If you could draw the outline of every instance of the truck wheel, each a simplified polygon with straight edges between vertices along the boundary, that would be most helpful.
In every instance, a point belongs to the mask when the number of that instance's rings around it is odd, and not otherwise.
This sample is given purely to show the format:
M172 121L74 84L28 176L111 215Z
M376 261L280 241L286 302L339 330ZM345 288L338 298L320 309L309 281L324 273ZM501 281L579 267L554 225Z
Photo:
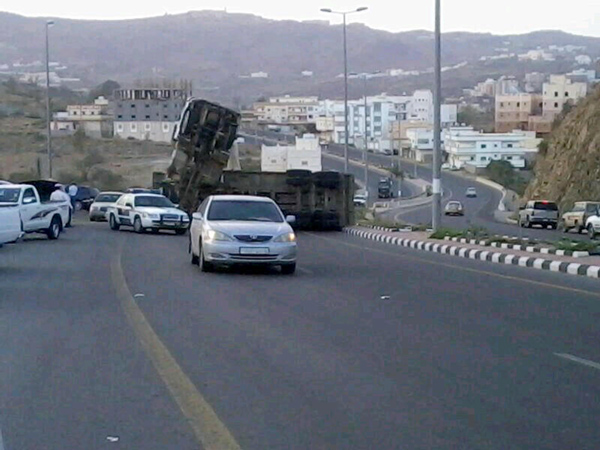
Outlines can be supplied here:
M47 230L46 233L48 237L48 239L53 240L55 240L59 238L61 231L62 226L60 218L58 216L54 216L52 220L50 226Z
M134 231L139 234L141 234L145 231L142 225L141 219L138 215L134 220Z
M116 219L114 215L112 213L109 218L109 223L110 229L114 231L118 231L120 229L120 225L116 222Z
M594 228L592 224L591 224L589 225L588 226L588 235L591 240L594 240L596 236L596 234Z

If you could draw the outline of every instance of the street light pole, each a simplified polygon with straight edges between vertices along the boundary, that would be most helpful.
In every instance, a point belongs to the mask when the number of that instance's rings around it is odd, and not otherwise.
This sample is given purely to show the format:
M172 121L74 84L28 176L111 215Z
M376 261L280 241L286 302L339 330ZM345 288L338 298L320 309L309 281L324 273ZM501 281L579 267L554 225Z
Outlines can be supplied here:
M369 177L368 156L368 115L367 86L367 77L366 73L363 77L364 83L364 171L365 185L365 189L367 193L367 203L368 201Z
M51 180L53 173L53 158L51 142L51 119L50 96L49 65L49 29L55 22L48 20L45 25L45 41L46 63L46 111L47 145L48 171L48 176Z
M434 139L433 162L433 191L432 214L432 224L434 231L440 230L441 222L441 9L440 0L435 0L435 63L434 70L435 74L434 95Z
M349 167L349 140L348 95L348 69L347 46L347 33L346 28L347 22L346 17L347 15L364 11L368 9L367 7L360 7L355 10L342 12L333 10L326 8L321 9L321 12L342 15L343 19L343 40L344 62L344 112L345 116L344 125L345 130L344 143L344 169L345 173L348 173Z

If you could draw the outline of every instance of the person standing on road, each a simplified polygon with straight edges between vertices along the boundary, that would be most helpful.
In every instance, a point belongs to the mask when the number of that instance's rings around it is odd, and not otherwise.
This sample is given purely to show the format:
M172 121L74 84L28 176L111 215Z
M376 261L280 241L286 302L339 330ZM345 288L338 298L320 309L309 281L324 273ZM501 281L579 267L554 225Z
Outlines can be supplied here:
M70 197L72 208L73 211L75 208L75 198L77 194L78 190L78 187L76 183L71 183L68 188L67 192Z
M73 210L72 199L70 195L65 192L65 187L61 184L55 184L55 189L52 193L50 197L50 201L69 201L69 217L71 218L73 215ZM69 222L66 224L66 228L71 226L71 221L69 218Z

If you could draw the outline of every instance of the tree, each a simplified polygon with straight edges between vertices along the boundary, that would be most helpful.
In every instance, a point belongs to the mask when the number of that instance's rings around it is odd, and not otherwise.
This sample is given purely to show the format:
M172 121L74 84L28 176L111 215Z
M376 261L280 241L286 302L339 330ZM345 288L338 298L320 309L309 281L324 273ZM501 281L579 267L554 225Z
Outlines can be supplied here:
M98 97L101 96L108 98L112 97L114 91L121 87L119 83L113 80L108 80L97 86L91 91L89 96L89 100L92 101Z

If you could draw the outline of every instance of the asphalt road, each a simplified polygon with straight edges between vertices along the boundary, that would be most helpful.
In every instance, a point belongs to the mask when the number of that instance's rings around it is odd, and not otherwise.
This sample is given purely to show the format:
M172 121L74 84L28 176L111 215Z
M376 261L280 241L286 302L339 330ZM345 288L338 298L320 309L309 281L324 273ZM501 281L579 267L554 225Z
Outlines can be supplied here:
M596 449L600 440L600 364L598 320L600 309L598 281L516 267L507 267L388 246L337 233L300 234L299 272L292 278L261 270L204 274L189 263L187 236L147 235L109 231L107 224L79 224L56 241L36 240L0 248L0 442L6 450L75 449L190 449L209 448L278 449L424 449L441 448L490 449Z
M487 186L451 172L442 171L442 185L445 192L443 205L451 200L457 200L462 202L465 208L465 217L442 217L443 226L463 229L473 226L485 228L491 232L503 235L516 236L541 240L558 240L565 237L564 233L543 228L521 229L515 225L500 223L494 219L494 213L501 199L501 195L498 191ZM398 211L394 216L399 220L403 220L415 224L431 224L431 205L422 208L410 209L405 212ZM392 157L379 154L369 154L369 160L384 167L392 167ZM417 177L428 181L432 180L432 168L417 164ZM334 154L343 155L343 145L330 145L328 150ZM478 198L467 198L465 194L468 187L476 187ZM414 164L403 160L404 171L414 174ZM356 149L350 148L350 158L362 158L362 152ZM567 235L571 239L588 240L585 234L578 235L572 232ZM364 178L360 169L356 176Z

